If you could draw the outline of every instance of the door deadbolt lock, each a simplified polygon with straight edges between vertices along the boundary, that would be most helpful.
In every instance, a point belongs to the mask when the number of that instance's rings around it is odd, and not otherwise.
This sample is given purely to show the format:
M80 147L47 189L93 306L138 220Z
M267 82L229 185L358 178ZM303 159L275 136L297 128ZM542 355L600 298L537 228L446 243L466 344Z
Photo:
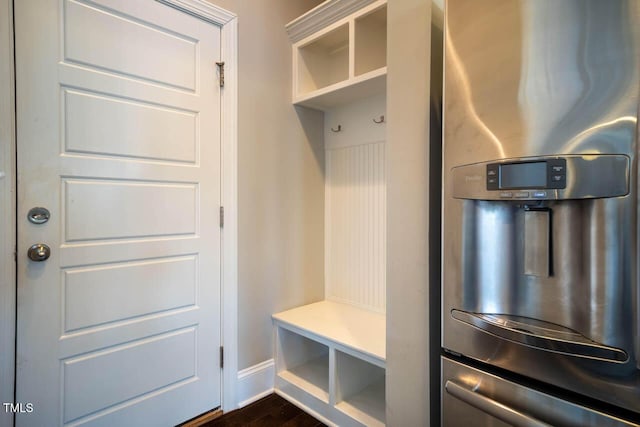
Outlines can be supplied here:
M38 262L45 261L50 257L51 251L49 246L45 244L39 243L40 244L35 244L30 247L28 251L28 256L30 260Z
M35 207L30 209L27 216L29 221L34 224L41 224L45 223L49 220L50 216L49 210L43 207Z

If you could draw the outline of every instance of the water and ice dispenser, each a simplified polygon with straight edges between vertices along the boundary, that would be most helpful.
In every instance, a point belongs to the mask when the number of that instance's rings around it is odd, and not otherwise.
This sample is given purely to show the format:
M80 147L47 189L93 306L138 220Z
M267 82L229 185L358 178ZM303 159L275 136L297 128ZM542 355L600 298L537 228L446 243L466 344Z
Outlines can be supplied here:
M625 155L572 155L511 159L460 166L452 168L453 198L461 200L461 217L462 239L459 251L461 305L451 312L454 318L504 338L543 349L603 360L626 361L628 356L624 349L631 341L630 328L622 326L632 321L621 310L611 310L629 303L624 295L629 295L623 276L628 275L633 267L623 255L632 249L630 235L635 226L630 220L634 207L626 196L630 189L630 159Z

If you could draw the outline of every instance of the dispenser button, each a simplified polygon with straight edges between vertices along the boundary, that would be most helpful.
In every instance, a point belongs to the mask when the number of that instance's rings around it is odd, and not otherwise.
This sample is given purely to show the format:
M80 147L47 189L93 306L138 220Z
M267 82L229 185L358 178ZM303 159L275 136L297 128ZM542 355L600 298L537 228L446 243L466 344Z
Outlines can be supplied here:
M567 177L567 170L566 159L560 158L558 159L552 159L548 160L548 177L547 188L554 189L562 189L566 187Z
M513 193L511 192L501 192L500 195L501 198L511 198L513 197Z
M533 197L536 198L546 198L547 196L547 192L545 191L534 191L533 193Z
M498 179L498 164L488 164L486 170L486 178L487 190L499 190Z
M528 198L529 196L529 192L516 192L515 195L516 198Z

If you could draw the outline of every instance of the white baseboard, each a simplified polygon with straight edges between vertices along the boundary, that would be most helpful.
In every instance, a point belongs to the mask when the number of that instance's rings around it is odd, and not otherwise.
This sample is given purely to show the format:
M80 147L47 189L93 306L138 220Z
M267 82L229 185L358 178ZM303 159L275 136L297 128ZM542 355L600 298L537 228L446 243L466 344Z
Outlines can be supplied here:
M238 407L241 408L274 392L275 364L273 358L265 361L238 372L237 392L238 400Z

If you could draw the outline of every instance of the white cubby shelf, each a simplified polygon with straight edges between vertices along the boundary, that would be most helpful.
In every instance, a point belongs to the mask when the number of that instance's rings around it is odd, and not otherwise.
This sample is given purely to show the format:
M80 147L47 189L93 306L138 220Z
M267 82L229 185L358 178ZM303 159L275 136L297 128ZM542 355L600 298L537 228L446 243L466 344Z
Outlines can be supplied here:
M385 345L386 315L346 304L326 300L272 315L275 328L276 370L275 388L277 393L299 405L329 424L344 426L385 426Z
M385 425L386 305L386 136L384 117L386 108L387 0L327 0L285 26L292 43L292 101L295 105L325 111L319 118L325 126L325 187L325 300L274 314L275 392L329 425L345 427L379 427Z
M359 10L334 22L328 20L326 27L300 40L295 37L302 32L298 27L310 26L308 20L295 20L286 26L288 31L292 36L293 46L293 104L325 111L337 106L380 93L384 93L386 89L386 59L387 19L386 0L362 1L367 4ZM338 2L326 2L327 8L336 7ZM334 15L328 11L326 20ZM322 18L316 18L316 24L322 22Z

